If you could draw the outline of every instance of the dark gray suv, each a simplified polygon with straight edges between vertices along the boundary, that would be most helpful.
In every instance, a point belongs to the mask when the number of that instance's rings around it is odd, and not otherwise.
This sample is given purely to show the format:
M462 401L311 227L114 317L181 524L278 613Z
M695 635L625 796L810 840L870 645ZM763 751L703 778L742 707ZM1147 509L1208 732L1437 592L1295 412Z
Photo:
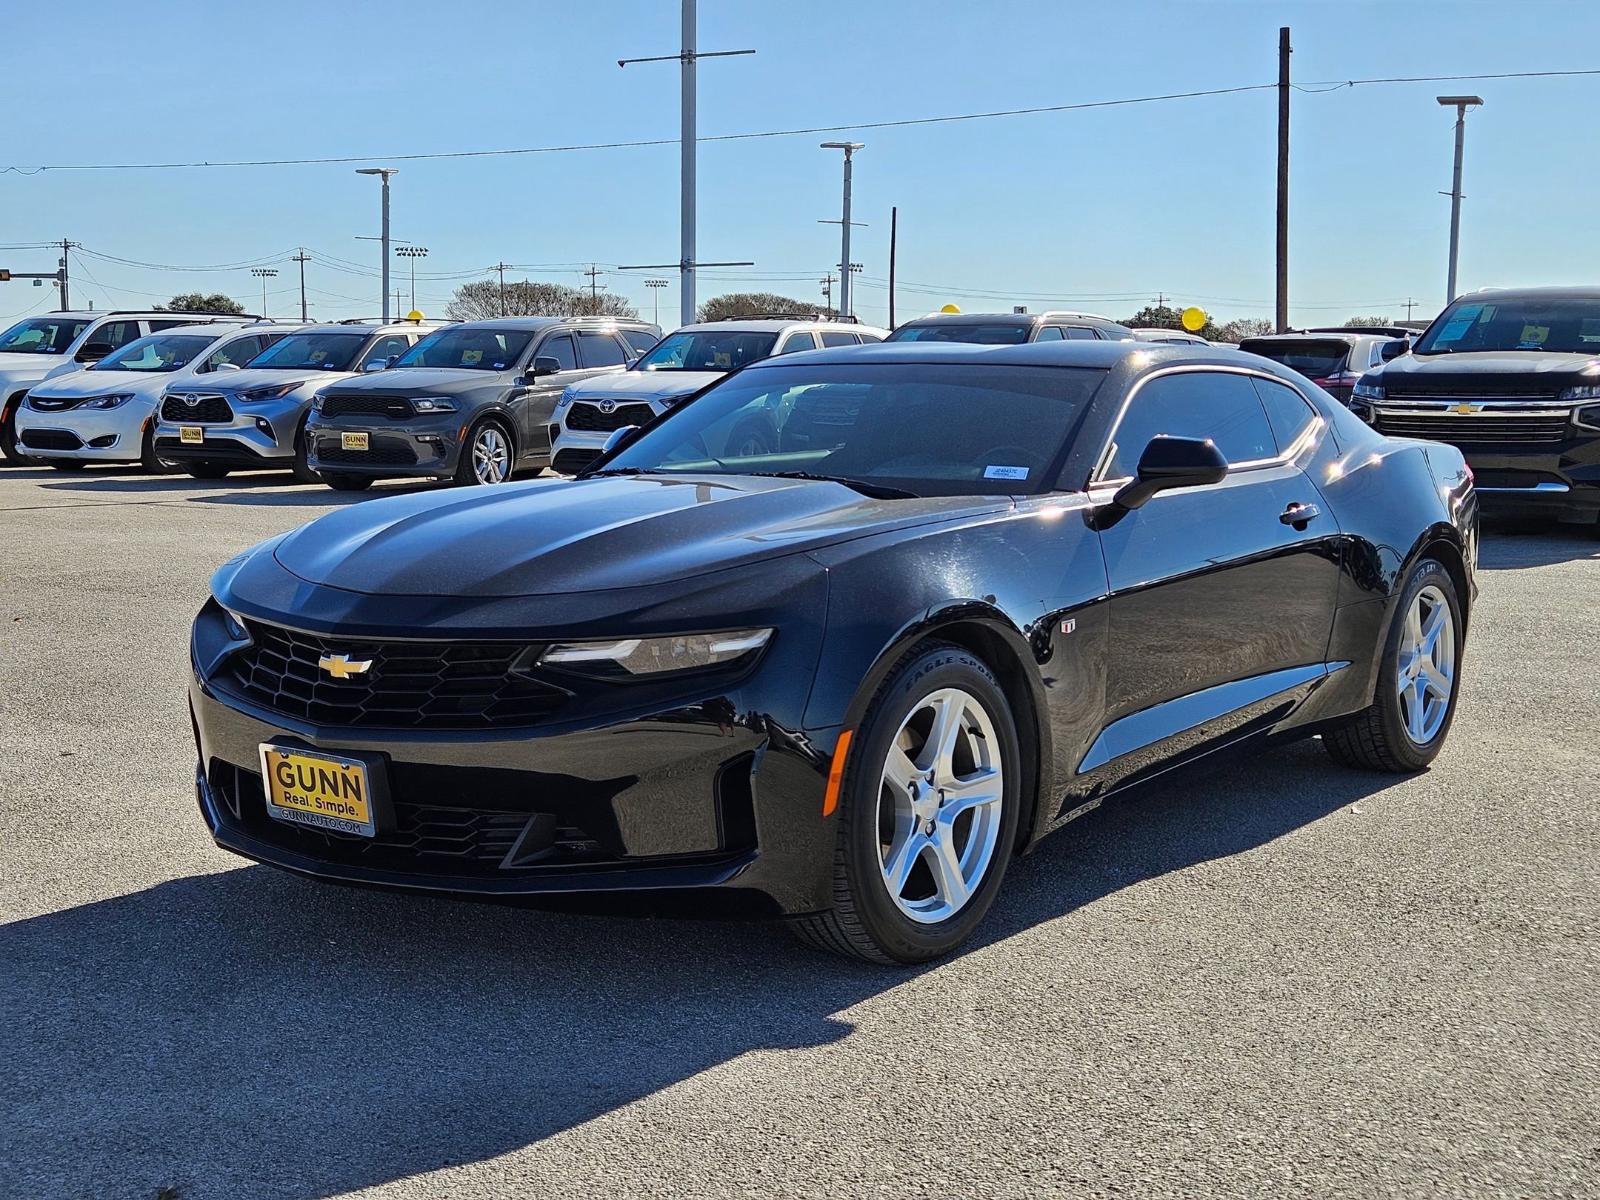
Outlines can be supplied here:
M644 321L604 317L514 317L458 324L436 331L399 358L389 370L332 384L317 394L306 430L309 466L336 490L361 490L378 478L412 476L449 478L461 484L506 482L518 468L548 466L550 449L548 429L557 399L570 383L621 369L660 337L659 328Z

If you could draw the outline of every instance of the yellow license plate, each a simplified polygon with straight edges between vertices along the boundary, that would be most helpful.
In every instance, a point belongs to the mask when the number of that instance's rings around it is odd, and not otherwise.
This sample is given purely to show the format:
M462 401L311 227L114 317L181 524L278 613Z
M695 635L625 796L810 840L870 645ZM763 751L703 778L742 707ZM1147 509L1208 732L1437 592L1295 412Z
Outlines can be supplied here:
M365 451L369 450L369 434L365 432L343 432L341 436L341 448L345 450Z
M376 834L367 764L357 760L262 743L260 750L268 814L279 820L326 830L371 837Z
M180 430L180 442L187 444L199 444L204 442L204 431L202 427L190 426L182 426Z

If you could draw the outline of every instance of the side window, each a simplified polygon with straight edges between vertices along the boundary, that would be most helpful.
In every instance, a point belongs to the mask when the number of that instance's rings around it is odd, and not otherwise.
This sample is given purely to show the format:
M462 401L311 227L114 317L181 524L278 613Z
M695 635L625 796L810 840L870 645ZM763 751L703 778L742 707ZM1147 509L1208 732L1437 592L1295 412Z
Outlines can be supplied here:
M389 357L404 354L411 344L407 336L403 334L391 334L379 338L362 358L356 369L365 370L368 364L387 361Z
M1280 453L1287 452L1317 417L1316 411L1297 391L1282 383L1252 377L1252 382L1265 410Z
M576 369L577 363L575 349L570 335L563 333L546 339L536 352L536 357L551 357L557 359L563 371Z
M654 347L659 338L645 330L626 329L621 331L622 336L631 348L635 356L641 355Z
M1039 329L1034 340L1038 342L1057 340L1064 340L1064 334L1062 328L1057 326L1044 326Z
M611 334L599 332L580 332L578 336L583 365L588 368L592 368L621 365L627 362L623 347Z
M199 370L200 373L215 371L221 364L229 364L241 367L257 355L264 348L265 338L255 335L233 339L210 353Z
M1095 331L1087 327L1070 326L1064 328L1064 333L1067 340L1097 340Z
M114 350L137 339L141 335L138 323L134 321L117 321L106 323L89 335L85 343L109 343ZM156 326L152 323L153 328L165 328L178 324L187 324L193 322L184 321Z
M145 322L152 333L179 326L194 323L193 319L152 319Z
M813 335L810 331L803 330L790 333L776 354L780 355L790 353L815 349L816 345Z
M1231 373L1196 371L1160 376L1150 381L1136 393L1113 436L1114 449L1101 476L1106 479L1132 478L1139 459L1151 439L1158 435L1211 439L1231 465L1276 457L1276 443L1262 404L1248 376Z
M863 331L858 335L863 344L874 344L882 342L884 339L882 335Z
M853 333L842 331L824 331L820 334L823 348L859 345L859 338Z

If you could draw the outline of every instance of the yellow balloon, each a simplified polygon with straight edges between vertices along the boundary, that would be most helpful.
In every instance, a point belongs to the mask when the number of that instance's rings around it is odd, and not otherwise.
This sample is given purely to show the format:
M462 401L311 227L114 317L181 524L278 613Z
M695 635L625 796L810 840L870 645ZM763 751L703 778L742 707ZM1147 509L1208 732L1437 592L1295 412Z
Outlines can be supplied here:
M961 311L959 307L952 303L948 303L942 307L940 311L947 314L959 314Z
M1197 332L1203 328L1207 322L1208 318L1206 313L1198 307L1191 306L1181 312L1181 322L1184 328L1191 332Z
M415 322L419 322L424 319L424 314L420 311L414 309L408 313L406 320Z

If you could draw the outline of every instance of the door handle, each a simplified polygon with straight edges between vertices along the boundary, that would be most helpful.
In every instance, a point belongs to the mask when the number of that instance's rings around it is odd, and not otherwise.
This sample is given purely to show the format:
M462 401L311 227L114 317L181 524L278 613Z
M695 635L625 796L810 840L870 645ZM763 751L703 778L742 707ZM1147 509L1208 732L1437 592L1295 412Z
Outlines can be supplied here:
M1289 505L1280 515L1279 519L1283 524L1292 526L1298 531L1304 531L1309 523L1320 515L1320 508L1314 504L1296 502Z

